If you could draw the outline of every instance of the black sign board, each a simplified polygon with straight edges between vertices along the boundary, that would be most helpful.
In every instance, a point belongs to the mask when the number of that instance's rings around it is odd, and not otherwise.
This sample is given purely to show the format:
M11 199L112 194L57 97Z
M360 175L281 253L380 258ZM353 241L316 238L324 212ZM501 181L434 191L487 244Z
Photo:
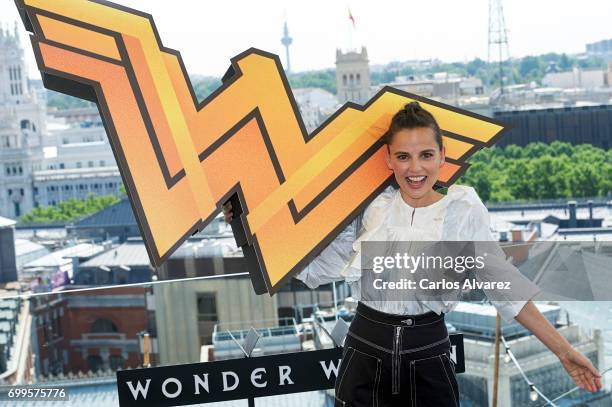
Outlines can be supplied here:
M176 406L262 397L285 394L330 389L334 386L342 354L342 347L320 350L209 362L168 366L144 369L123 370L117 372L117 382L120 406ZM462 334L450 334L452 349L451 357L456 364L456 373L465 372Z

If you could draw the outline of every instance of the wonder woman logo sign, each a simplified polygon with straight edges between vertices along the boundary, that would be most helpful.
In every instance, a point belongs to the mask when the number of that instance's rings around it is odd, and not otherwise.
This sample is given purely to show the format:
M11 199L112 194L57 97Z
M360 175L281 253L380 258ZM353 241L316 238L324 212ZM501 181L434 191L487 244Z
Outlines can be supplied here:
M384 151L379 138L386 129L393 113L412 100L419 100L437 119L444 130L448 161L441 174L440 185L450 185L466 168L465 160L478 149L493 143L503 129L502 125L485 118L390 88L384 88L364 106L346 104L311 135L306 132L295 101L277 56L252 48L233 58L222 87L205 100L198 103L178 52L163 47L150 15L101 0L17 0L26 28L33 32L32 45L47 88L97 102L153 266L159 265L190 236L214 218L223 202L237 194L242 213L238 230L242 229L245 255L257 292L275 292L282 281L301 269L345 227L388 183L392 177L383 160Z

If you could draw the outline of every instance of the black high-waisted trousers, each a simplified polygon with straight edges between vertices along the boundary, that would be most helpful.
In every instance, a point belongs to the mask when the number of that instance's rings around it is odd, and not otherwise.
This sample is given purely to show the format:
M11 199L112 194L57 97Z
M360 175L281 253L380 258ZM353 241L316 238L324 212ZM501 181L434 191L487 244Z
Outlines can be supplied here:
M335 387L335 406L374 407L400 406L413 407L459 407L459 396L454 364L450 357L451 346L444 320L444 314L438 315L432 311L418 315L396 315L384 313L373 309L359 302L357 312L345 341L342 360L339 369Z

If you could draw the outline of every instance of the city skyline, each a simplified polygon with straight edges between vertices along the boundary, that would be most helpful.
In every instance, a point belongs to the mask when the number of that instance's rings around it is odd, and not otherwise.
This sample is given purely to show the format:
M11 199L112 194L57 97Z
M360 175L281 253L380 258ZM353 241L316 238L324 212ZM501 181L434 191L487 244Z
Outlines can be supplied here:
M441 0L435 2L405 3L392 2L371 4L363 0L328 3L318 0L309 3L272 1L264 3L237 1L232 24L229 19L207 17L223 15L224 10L221 4L209 3L192 7L192 13L168 3L154 3L144 0L116 0L119 4L152 14L165 46L180 50L189 74L220 77L228 67L230 58L251 47L256 47L279 55L285 64L284 50L281 40L285 14L293 43L291 47L291 64L294 72L332 68L334 64L335 48L358 48L362 45L367 46L371 64L384 64L394 61L435 58L447 62L463 62L477 58L487 60L488 0L472 0L468 9L464 3ZM612 3L604 0L584 0L579 8L547 0L529 3L525 0L505 1L504 8L511 57L518 57L554 52L571 54L585 52L585 44L612 37L612 32L606 17L612 14ZM9 24L11 31L19 13L11 0L0 6L3 25ZM30 46L24 46L30 77L39 78ZM203 58L199 50L203 47L201 38L215 38L204 46L207 58ZM409 19L411 14L436 15L431 19L423 18ZM20 22L18 28L25 45L27 38L23 26ZM434 27L449 27L429 35L425 34ZM355 30L349 17L349 8L355 20ZM404 24L414 23L411 32Z

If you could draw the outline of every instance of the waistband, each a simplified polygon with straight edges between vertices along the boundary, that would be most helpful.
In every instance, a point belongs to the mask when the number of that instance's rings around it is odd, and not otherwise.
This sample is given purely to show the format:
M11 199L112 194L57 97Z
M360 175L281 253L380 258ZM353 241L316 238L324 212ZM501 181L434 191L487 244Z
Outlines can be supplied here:
M428 325L432 323L444 320L444 312L439 315L432 311L421 314L406 315L390 314L372 308L359 301L358 303L356 313L374 322L396 326L415 326Z

